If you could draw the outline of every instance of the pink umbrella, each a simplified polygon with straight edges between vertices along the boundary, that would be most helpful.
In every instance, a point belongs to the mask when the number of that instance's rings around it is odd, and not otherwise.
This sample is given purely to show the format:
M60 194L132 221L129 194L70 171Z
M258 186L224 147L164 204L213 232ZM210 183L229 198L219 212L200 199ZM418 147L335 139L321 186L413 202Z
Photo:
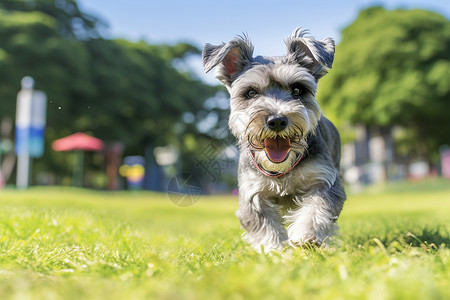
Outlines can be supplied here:
M73 179L73 185L81 187L83 182L84 151L101 151L104 146L104 142L99 139L85 134L80 132L78 132L71 135L55 140L52 144L52 149L55 151L75 151L74 156Z
M54 151L70 151L74 150L91 151L101 151L104 146L104 142L97 138L88 135L81 132L78 132L71 135L56 140L52 143L52 147Z

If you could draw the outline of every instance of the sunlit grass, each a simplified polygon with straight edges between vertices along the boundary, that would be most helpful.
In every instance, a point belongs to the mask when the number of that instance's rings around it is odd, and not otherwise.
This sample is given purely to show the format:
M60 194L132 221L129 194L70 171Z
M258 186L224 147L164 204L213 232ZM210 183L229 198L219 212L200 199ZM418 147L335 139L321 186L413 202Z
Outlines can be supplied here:
M449 181L431 182L396 185L368 191L358 195L350 195L340 219L340 236L326 249L305 248L269 256L257 254L239 238L242 232L234 213L237 207L237 198L226 196L201 198L194 206L183 208L175 206L165 194L120 192L114 193L58 188L34 188L27 191L0 190L0 299L338 299L449 299L450 269L450 192Z

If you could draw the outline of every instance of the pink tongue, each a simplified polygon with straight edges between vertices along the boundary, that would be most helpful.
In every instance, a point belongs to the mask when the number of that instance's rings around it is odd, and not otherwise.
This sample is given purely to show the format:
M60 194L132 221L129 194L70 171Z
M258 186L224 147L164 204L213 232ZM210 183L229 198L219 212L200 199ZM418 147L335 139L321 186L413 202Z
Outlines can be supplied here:
M267 156L272 162L279 163L285 160L291 148L290 144L290 140L289 138L285 139L279 136L278 135L275 139L271 138L267 138L264 140L264 144L265 150Z

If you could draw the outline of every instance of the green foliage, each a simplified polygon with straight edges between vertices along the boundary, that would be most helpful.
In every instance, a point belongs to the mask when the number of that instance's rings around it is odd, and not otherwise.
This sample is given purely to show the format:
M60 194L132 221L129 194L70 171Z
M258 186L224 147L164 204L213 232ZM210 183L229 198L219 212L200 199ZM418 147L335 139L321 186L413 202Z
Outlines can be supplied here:
M143 41L109 40L98 37L100 20L80 11L75 0L42 0L38 1L1 1L0 7L0 118L15 115L16 95L20 88L20 80L25 76L32 76L36 82L36 89L46 91L48 98L46 148L50 149L51 141L80 130L88 132L106 141L120 141L124 143L127 153L144 154L144 148L148 145L158 146L172 144L183 146L177 131L184 113L190 112L194 115L203 109L203 102L217 93L218 89L193 78L190 74L178 71L173 65L191 55L197 55L201 52L195 46L184 43L173 45L150 45ZM34 165L34 171L42 170L70 174L71 167L61 155L46 151L45 156ZM198 137L202 135L195 126L187 126L184 133ZM186 152L198 151L206 137L198 139L195 147Z
M447 82L450 77L450 20L438 14L422 10L398 10L388 11L380 7L374 7L362 11L354 22L343 30L341 43L337 47L333 70L321 81L319 96L325 111L330 111L338 120L373 126L390 127L399 125L413 129L417 140L427 145L429 151L450 140L450 131L441 129L450 126L448 115L450 108L450 87Z
M166 45L161 45L152 47L152 48L160 57L164 58L169 61L173 61L175 59L181 59L185 57L186 55L195 54L201 54L201 51L196 47L190 44L181 42L172 46Z
M149 193L104 193L70 189L36 188L25 192L5 190L0 193L0 279L0 293L3 299L31 298L74 299L263 299L446 299L450 297L448 286L450 279L450 228L448 222L450 190L446 181L395 185L371 190L359 195L351 195L339 220L340 236L326 249L307 247L269 256L256 254L250 247L241 241L239 223L233 213L237 206L237 197L203 197L193 207L183 208L173 205L165 195Z
M72 114L68 112L63 117L61 113L55 113L55 105L62 108L71 108L74 98L92 93L93 88L88 71L89 55L81 41L62 39L55 31L56 21L46 15L38 12L26 13L20 12L16 13L3 13L0 23L0 47L6 55L4 66L0 71L0 85L1 97L7 100L0 103L0 115L14 115L16 94L20 88L20 79L29 74L35 79L37 89L45 90L49 97L50 102L49 117L49 125L54 126L74 119Z
M92 76L96 90L92 97L85 98L75 104L82 117L74 124L89 130L94 130L107 140L122 140L128 145L134 145L147 142L163 145L168 142L174 137L174 125L179 122L182 114L186 112L195 112L201 109L205 98L214 95L216 88L205 85L180 73L170 65L171 61L158 55L160 51L144 42L135 43L124 40L107 40L97 39L88 41L86 45L90 55L91 60L89 72ZM109 130L113 127L117 128L113 131ZM166 134L161 134L163 128Z
M0 10L2 9L8 12L10 11L33 12L40 12L51 17L57 24L56 30L59 35L70 38L98 38L100 35L98 30L107 25L98 18L84 12L80 11L76 0L2 0L0 3Z

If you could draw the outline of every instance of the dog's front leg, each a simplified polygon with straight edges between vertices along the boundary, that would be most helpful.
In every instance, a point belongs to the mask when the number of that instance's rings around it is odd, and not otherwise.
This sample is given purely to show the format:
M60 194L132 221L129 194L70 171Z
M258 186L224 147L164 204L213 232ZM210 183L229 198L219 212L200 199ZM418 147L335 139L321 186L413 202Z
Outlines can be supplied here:
M239 208L236 214L240 221L242 226L246 231L244 238L246 242L250 243L257 252L261 252L263 247L264 252L268 253L273 250L282 251L285 247L288 236L281 219L277 211L276 207L269 202L261 198L259 194L256 194L246 197L244 192L242 195L240 195Z
M306 243L321 245L327 242L327 239L334 235L338 228L336 223L341 207L337 207L332 203L333 199L330 199L330 195L317 193L304 197L297 197L295 200L296 204L296 208L290 211L288 215L285 218L287 223L290 223L287 229L289 240L289 244L292 246L300 246Z

